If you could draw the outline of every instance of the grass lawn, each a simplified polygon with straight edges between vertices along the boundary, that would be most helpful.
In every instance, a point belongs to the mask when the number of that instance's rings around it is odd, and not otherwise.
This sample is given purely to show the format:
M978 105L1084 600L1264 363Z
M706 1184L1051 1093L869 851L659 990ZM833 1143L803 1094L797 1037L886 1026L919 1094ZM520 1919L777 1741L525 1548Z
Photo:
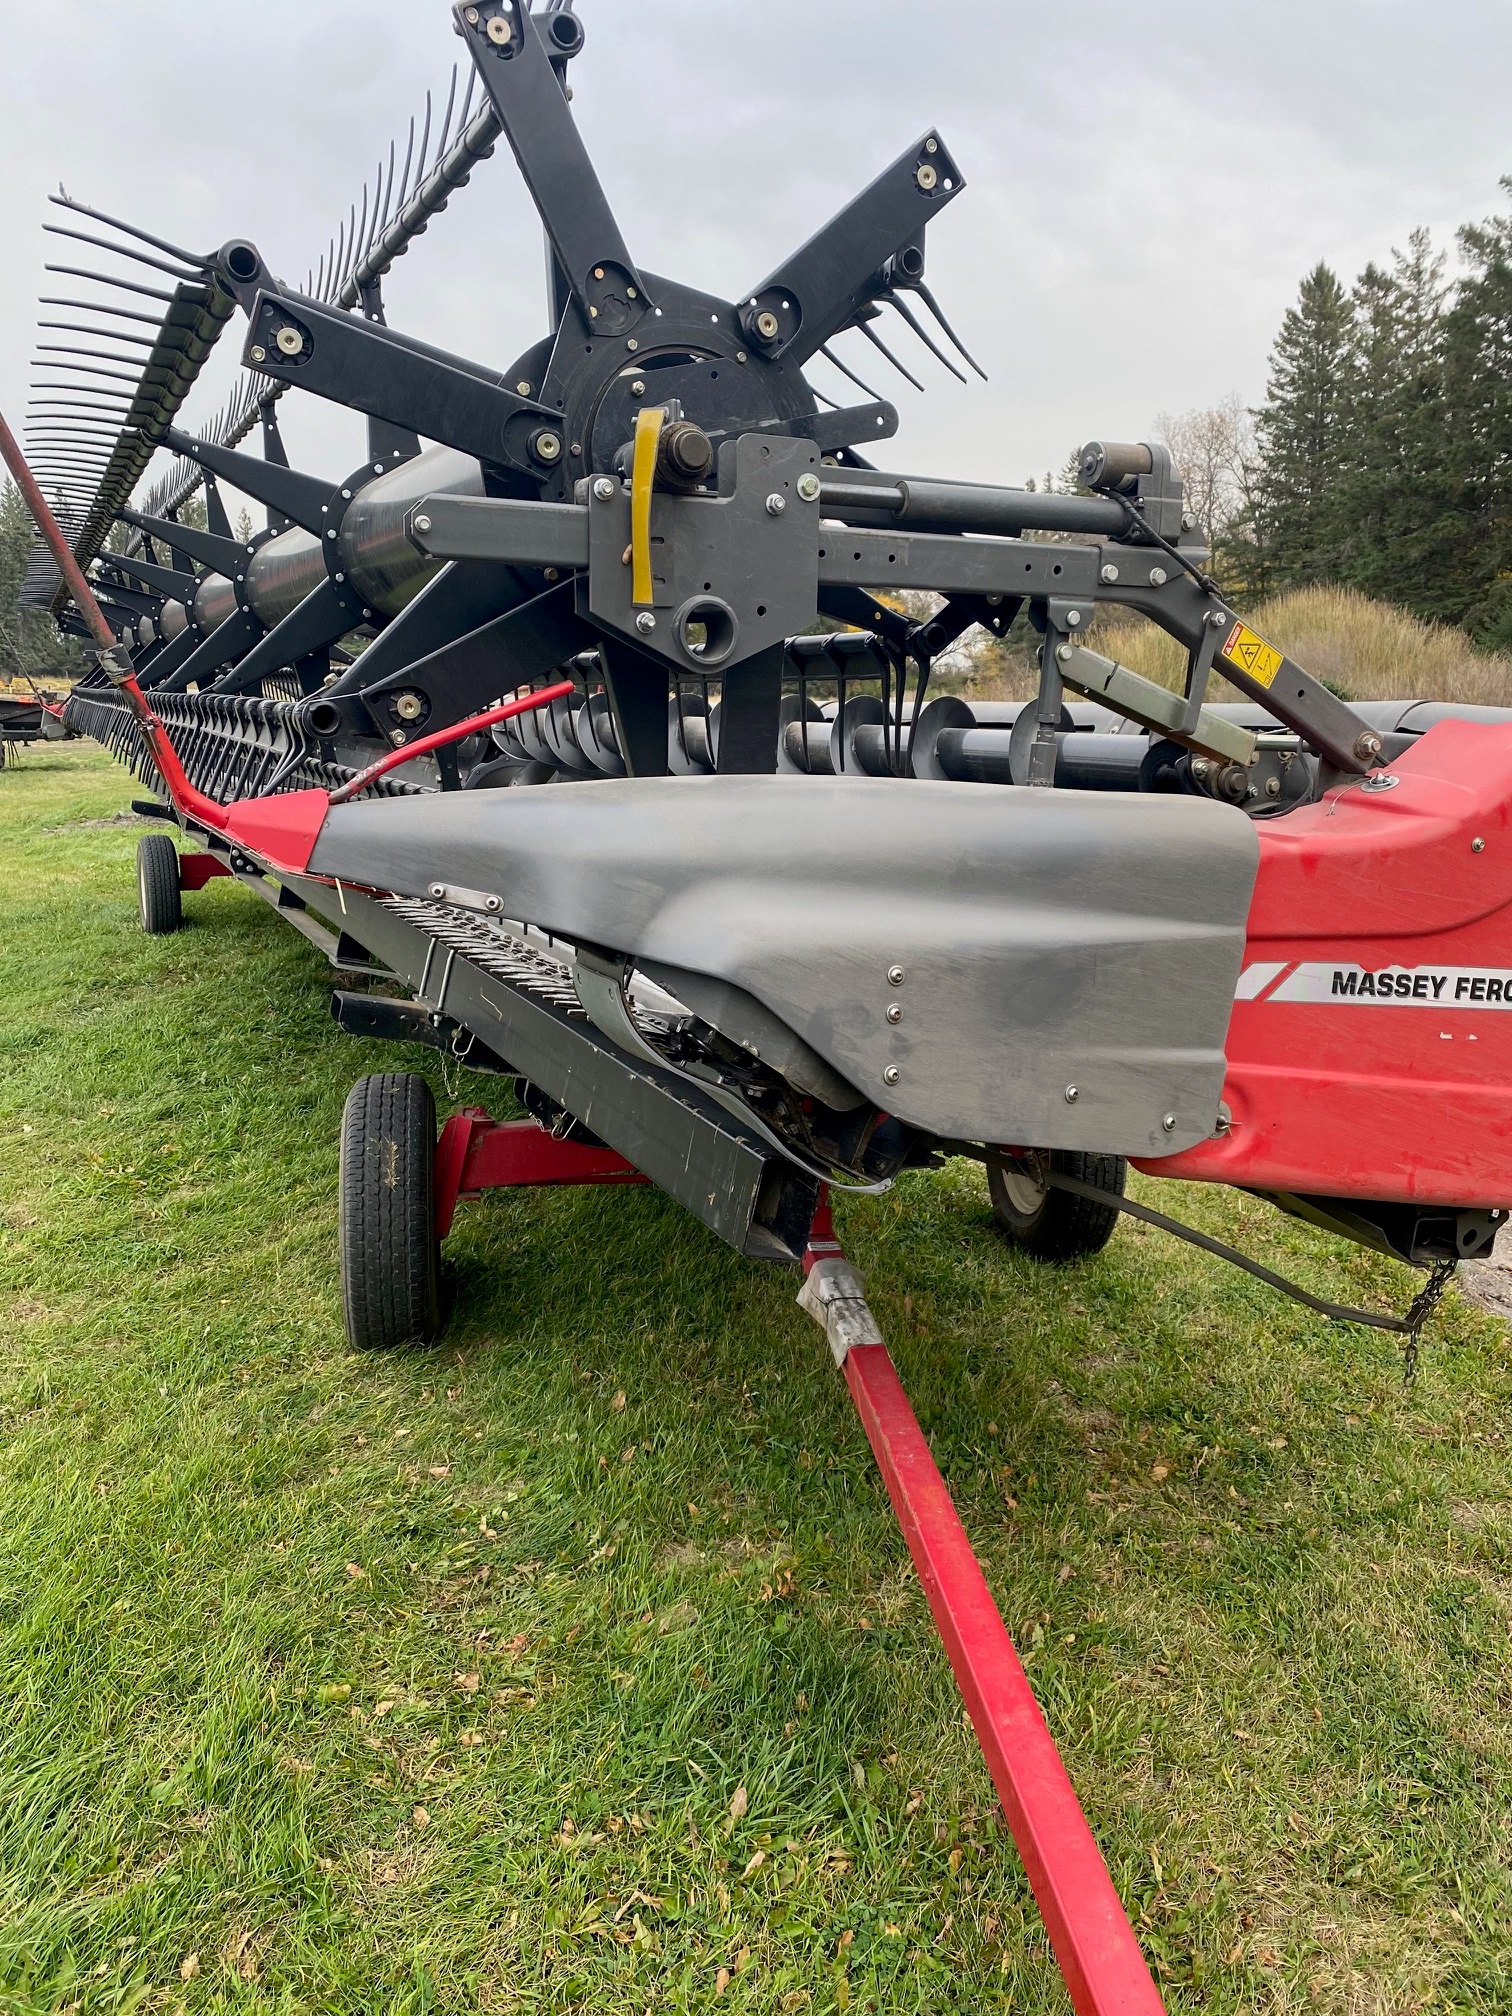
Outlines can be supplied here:
M335 1269L336 1139L345 1091L367 1069L427 1069L443 1105L498 1097L497 1085L335 1031L322 960L251 894L223 881L188 899L184 933L150 940L136 926L130 779L88 744L32 750L0 782L0 2012L12 2016L140 2010L312 2012L1063 2011L1067 2004L858 1423L790 1274L742 1262L655 1192L522 1193L463 1207L447 1253L456 1314L440 1347L358 1361L343 1346ZM1127 1223L1098 1262L1047 1273L998 1243L978 1172L964 1164L838 1209L884 1328L1173 2011L1499 2012L1512 2008L1512 1525L1507 1332L1451 1292L1408 1391L1392 1339L1334 1328L1154 1232ZM1336 1295L1405 1306L1416 1277L1224 1195L1147 1184L1144 1192Z

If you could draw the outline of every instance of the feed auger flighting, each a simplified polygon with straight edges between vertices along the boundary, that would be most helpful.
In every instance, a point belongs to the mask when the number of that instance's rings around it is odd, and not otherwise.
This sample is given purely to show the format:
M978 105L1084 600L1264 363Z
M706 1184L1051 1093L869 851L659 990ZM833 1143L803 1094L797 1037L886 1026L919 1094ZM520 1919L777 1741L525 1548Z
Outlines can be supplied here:
M570 6L487 3L454 12L471 66L466 95L387 158L303 291L286 286L245 239L203 257L72 204L67 233L153 269L153 283L59 267L112 296L48 296L109 353L53 345L28 437L115 642L74 690L65 718L130 762L201 852L152 834L139 855L143 922L173 929L183 889L233 874L370 987L333 997L343 1028L434 1045L515 1080L530 1121L455 1115L436 1144L430 1092L414 1073L363 1079L344 1121L340 1236L348 1333L364 1346L428 1337L439 1327L438 1251L459 1197L503 1183L654 1181L745 1255L805 1266L804 1304L823 1324L866 1417L1079 2006L1087 2011L1159 2007L1053 1758L1031 1788L1023 1760L1045 1737L962 1540L917 1481L928 1460L827 1212L831 1187L874 1190L950 1155L982 1159L1004 1232L1044 1259L1095 1252L1125 1209L1123 1169L1231 1183L1430 1272L1405 1318L1312 1305L1414 1338L1456 1260L1486 1250L1512 1199L1511 711L1419 704L1351 706L1255 633L1222 595L1161 445L1089 443L1075 495L886 474L871 459L898 423L859 367L907 367L887 337L963 377L976 368L926 281L926 229L965 186L944 139L929 131L751 293L729 302L638 267L573 124L565 76L584 39ZM452 355L386 325L381 278L504 136L547 229L551 332L505 368ZM1038 697L1021 706L930 696L931 664L974 624L1001 636L1022 617L1040 638ZM275 409L297 387L368 416L364 462L334 483L289 467ZM1098 654L1093 620L1108 604L1148 617L1187 650L1185 691L1172 693ZM177 424L206 357L237 314L245 317L242 387L212 424ZM39 549L29 592L69 623L68 586ZM266 507L264 529L234 537L218 481ZM142 505L129 499L159 446L180 458ZM897 590L940 598L917 621ZM207 524L182 519L203 487ZM1209 705L1213 674L1238 698Z

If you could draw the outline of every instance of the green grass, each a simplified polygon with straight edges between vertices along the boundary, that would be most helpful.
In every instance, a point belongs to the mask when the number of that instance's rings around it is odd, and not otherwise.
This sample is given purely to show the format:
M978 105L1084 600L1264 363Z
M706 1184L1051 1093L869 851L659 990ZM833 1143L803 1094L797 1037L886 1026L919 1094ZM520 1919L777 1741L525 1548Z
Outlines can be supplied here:
M0 779L0 973L0 2012L319 2011L1063 2011L1064 1996L857 1421L789 1274L745 1264L654 1192L507 1194L463 1208L448 1253L456 1316L438 1348L358 1361L341 1340L334 1249L337 1117L356 1074L413 1064L451 1104L498 1095L489 1082L335 1032L323 962L249 893L222 881L190 899L180 937L144 938L134 902L129 779L92 748L38 749ZM1173 2011L1501 2012L1512 2006L1512 1496L1506 1466L1512 1359L1502 1327L1451 1295L1409 1391L1389 1339L1338 1329L1132 1223L1095 1264L1050 1274L1000 1246L974 1169L959 1165L839 1210L853 1254ZM1405 1304L1408 1274L1218 1193L1145 1189L1333 1294Z

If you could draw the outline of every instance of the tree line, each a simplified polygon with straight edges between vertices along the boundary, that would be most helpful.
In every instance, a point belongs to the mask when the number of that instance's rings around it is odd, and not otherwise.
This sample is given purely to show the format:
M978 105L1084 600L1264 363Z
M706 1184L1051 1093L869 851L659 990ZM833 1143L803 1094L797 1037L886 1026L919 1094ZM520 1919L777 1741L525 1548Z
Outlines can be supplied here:
M1421 230L1385 266L1371 262L1350 287L1324 262L1307 274L1273 344L1264 401L1250 411L1236 398L1217 409L1157 421L1183 472L1192 508L1207 531L1229 593L1258 595L1324 582L1344 584L1464 629L1483 646L1512 647L1512 217L1496 216L1458 231L1458 271Z

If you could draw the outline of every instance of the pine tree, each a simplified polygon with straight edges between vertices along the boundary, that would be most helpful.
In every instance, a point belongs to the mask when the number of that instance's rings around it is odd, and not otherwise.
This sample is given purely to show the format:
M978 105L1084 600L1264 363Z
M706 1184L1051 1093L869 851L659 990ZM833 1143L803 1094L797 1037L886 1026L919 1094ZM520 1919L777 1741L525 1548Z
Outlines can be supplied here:
M1453 613L1479 641L1504 648L1512 644L1512 217L1495 217L1460 231L1459 246L1468 268L1445 322L1446 449L1459 533L1452 588L1459 605ZM1512 195L1512 176L1501 187Z
M1402 603L1429 617L1455 616L1458 612L1445 567L1458 538L1447 452L1444 356L1445 263L1424 230L1413 233L1407 253L1395 252L1391 271L1370 264L1353 289L1354 333L1343 408L1344 467L1336 496L1341 530L1338 575L1366 592Z
M1271 355L1266 402L1255 414L1263 478L1257 503L1261 546L1269 579L1277 586L1292 586L1334 577L1338 573L1342 532L1338 496L1339 478L1345 465L1344 410L1354 336L1354 308L1335 274L1321 262L1302 282L1297 306L1288 310Z

